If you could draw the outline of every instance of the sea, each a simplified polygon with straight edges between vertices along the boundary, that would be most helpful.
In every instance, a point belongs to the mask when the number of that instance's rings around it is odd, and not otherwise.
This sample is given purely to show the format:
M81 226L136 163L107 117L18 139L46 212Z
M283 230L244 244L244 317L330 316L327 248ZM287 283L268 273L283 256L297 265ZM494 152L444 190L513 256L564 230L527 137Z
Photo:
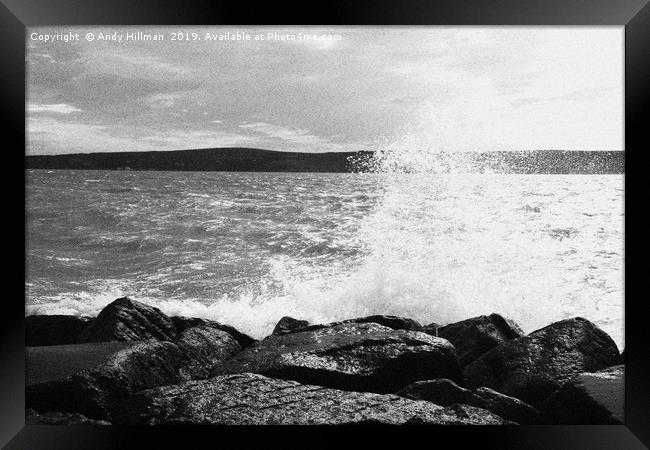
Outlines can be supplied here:
M26 211L26 314L61 314L94 315L114 299L124 296L158 307L167 314L210 318L229 324L257 338L269 334L280 317L287 316L321 323L374 314L390 314L414 318L423 324L444 324L495 312L517 321L527 333L564 318L582 316L592 321L612 336L621 351L624 345L624 175L587 175L416 173L285 173L27 170Z

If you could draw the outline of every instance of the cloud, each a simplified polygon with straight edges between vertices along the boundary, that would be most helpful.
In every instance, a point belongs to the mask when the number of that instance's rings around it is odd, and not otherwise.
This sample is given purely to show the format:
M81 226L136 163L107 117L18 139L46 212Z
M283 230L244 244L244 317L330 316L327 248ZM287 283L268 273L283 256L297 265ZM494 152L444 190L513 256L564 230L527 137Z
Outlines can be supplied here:
M28 112L36 117L61 118L54 134L38 134L41 143L49 136L48 152L69 150L71 146L119 151L127 145L137 149L231 145L241 144L285 151L346 151L412 141L458 149L527 148L623 148L622 119L623 29L579 28L419 27L268 27L247 28L251 32L342 34L342 41L282 41L250 43L163 42L120 45L113 43L28 43ZM41 31L59 33L60 27ZM120 32L135 31L121 26ZM83 145L74 142L78 135Z
M50 117L30 117L27 123L28 154L44 154L119 151L154 150L153 146L144 145L131 138L111 135L105 126L94 124L74 123L66 122Z
M40 154L136 151L171 150L218 147L253 146L260 144L259 140L252 137L236 133L210 130L183 130L175 128L143 135L137 127L127 128L119 128L91 123L83 123L67 122L49 117L30 117L27 123L28 139L28 154Z
M238 127L265 135L269 137L298 144L312 145L327 144L330 142L315 135L310 134L308 130L279 126L263 122L255 122L257 123L241 124Z
M27 109L27 113L45 113L62 114L66 115L82 111L82 110L73 106L66 104L39 104L29 103Z
M236 133L226 132L217 132L210 130L197 130L189 131L172 130L142 137L138 141L151 145L156 146L160 149L194 149L199 148L222 147L253 146L257 143L256 139Z
M289 151L330 152L350 151L365 150L369 150L374 146L369 142L362 142L357 140L345 142L334 142L329 138L322 137L312 134L309 130L275 125L267 122L257 122L253 123L245 123L238 125L239 128L255 134L261 137L260 144L261 148L278 149ZM339 133L329 137L338 139L342 137Z

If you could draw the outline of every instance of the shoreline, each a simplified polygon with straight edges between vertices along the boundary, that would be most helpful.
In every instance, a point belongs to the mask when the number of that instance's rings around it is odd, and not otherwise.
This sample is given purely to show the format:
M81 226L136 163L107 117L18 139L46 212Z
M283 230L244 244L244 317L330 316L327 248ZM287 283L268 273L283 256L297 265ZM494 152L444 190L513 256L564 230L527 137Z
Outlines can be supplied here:
M591 322L580 317L558 321L527 334L514 322L498 314L474 317L443 326L433 323L425 326L410 318L381 315L354 318L326 324L312 324L306 321L283 316L269 336L256 340L231 326L207 319L165 315L159 309L125 298L114 300L94 318L59 315L34 315L26 317L27 408L31 423L69 423L83 419L119 424L203 423L216 424L257 424L284 423L433 423L502 424L525 423L622 423L620 402L623 398L624 360L612 339ZM291 411L268 397L270 392L288 392L296 407ZM202 405L191 410L151 408L161 401ZM61 329L70 330L74 321L79 325L74 333L61 333ZM235 401L237 415L224 406ZM592 416L583 418L586 404ZM609 401L600 402L607 391ZM242 404L241 395L249 396Z
M316 153L276 151L254 148L204 148L186 150L83 153L48 155L25 155L25 169L93 169L135 171L145 170L162 171L191 171L212 172L217 171L240 172L327 172L331 173L374 172L376 163L375 159L376 152L364 151ZM447 152L441 154L441 160L437 166L454 168L460 163L459 167L470 172L510 172L517 173L582 174L624 173L625 152L606 150L528 150L524 151Z

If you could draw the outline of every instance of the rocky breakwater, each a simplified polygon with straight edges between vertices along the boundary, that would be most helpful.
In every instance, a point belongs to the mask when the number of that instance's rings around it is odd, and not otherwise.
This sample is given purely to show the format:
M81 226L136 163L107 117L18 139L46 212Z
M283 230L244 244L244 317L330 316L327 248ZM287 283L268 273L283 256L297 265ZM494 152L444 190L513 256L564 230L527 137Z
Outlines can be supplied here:
M455 324L423 326L413 319L380 315L352 319L326 324L314 324L284 316L271 335L258 341L228 325L201 318L171 317L147 305L123 297L106 306L96 318L77 319L67 316L31 316L26 338L27 348L27 423L122 424L518 424L541 423L619 423L622 419L623 363L614 342L588 320L577 318L555 323L527 335L513 322L497 314L472 318ZM65 323L76 324L62 339L55 331ZM585 404L593 413L584 415Z

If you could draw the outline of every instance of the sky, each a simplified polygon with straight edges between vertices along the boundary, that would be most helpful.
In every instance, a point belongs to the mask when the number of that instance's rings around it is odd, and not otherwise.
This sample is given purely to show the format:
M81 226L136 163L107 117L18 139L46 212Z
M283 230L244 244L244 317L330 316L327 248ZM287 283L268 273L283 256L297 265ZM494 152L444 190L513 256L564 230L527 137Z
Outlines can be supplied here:
M624 150L623 121L624 28L620 27L93 27L60 27L27 29L27 154L42 154L166 150L218 147L252 147L273 150L315 152L373 150L386 147L422 147L452 151L559 149L574 150ZM127 33L163 34L163 41L127 40ZM249 41L232 40L234 33L249 34ZM181 32L191 40L172 41L172 34ZM122 36L122 42L102 40L99 36ZM79 40L59 40L78 32ZM298 38L304 34L322 37L308 40ZM45 37L58 35L58 40L45 42Z

